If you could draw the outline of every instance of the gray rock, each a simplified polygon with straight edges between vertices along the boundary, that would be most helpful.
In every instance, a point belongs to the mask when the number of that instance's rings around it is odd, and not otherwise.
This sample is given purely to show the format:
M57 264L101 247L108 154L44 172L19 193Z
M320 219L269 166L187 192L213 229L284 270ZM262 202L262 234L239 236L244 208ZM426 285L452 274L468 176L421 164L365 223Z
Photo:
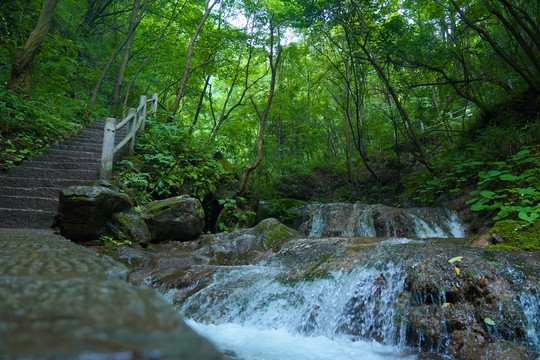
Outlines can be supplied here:
M150 233L146 224L134 210L132 201L127 195L103 186L74 186L63 190L60 194L59 213L56 221L62 235L74 241L86 241L98 239L102 235L110 236L120 240L125 239L144 246L150 241Z
M150 230L151 238L151 242L160 242L170 240L187 241L196 238L202 233L204 226L204 211L199 200L190 197L186 195L175 197L163 200L154 201L144 208L142 217L146 222Z
M12 229L0 229L0 317L0 360L25 359L138 359L145 360L168 359L222 359L221 354L206 340L198 335L185 324L178 313L153 290L131 286L126 282L127 268L107 257L102 257L53 233L49 230Z
M150 241L150 232L145 222L133 209L128 209L130 210L112 214L112 221L110 224L111 231L115 234L115 236L120 238L123 236L137 242L142 246L146 246Z
M107 224L111 219L113 214L118 213L133 208L133 203L130 198L126 195L104 187L98 186L73 186L63 190L60 194L59 211L59 215L57 219L57 224L63 236L74 241L86 241L98 239L101 235L108 235Z

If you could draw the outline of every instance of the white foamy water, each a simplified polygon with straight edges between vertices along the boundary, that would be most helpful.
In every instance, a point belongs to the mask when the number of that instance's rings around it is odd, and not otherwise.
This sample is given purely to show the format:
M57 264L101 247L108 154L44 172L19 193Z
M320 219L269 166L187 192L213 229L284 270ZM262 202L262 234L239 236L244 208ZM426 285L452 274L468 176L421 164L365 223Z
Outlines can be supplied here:
M191 297L182 305L181 312L193 328L211 341L222 351L232 359L252 360L289 359L299 360L338 359L348 360L369 359L416 359L402 356L403 346L396 346L404 341L394 322L394 305L404 285L404 275L395 266L388 266L381 270L360 268L347 272L335 271L323 278L312 281L288 280L282 268L255 266L241 266L216 273L211 285ZM379 342L367 339L376 338Z
M337 337L333 339L323 336L310 337L292 333L282 328L262 330L251 326L244 326L233 323L228 323L216 325L212 324L204 324L191 320L186 320L187 324L200 334L208 339L230 359L255 360L368 360L378 360L399 359L414 360L416 356L402 356L398 348L391 346L382 345L376 342L355 341L347 337Z

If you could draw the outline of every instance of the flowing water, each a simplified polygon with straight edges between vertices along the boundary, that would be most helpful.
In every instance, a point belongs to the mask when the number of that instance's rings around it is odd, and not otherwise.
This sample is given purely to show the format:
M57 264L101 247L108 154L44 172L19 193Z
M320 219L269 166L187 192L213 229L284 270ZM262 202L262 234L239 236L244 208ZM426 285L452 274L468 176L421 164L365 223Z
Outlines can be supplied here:
M317 239L302 239L259 262L255 265L229 266L212 265L212 279L203 287L195 289L199 284L193 284L193 294L181 302L180 311L192 328L211 341L230 359L238 360L331 359L355 360L362 359L427 359L406 345L406 326L402 324L396 309L403 293L408 269L412 264L406 260L421 254L430 240L421 240L428 237L464 237L464 232L455 213L447 210L436 210L435 215L416 209L404 216L410 223L407 229L414 229L415 237L390 237L385 239L363 240L356 245L362 255L356 258L348 253L338 251L345 238ZM529 322L526 329L529 342L539 349L538 340L538 295L526 293L520 297L523 310ZM377 235L377 225L361 215L374 210L365 208L349 217L353 222L341 227L365 235ZM336 218L321 216L322 211L313 211L309 232L311 236L327 232L328 226L337 222ZM396 234L399 227L386 220L387 226L384 231ZM164 295L173 301L175 289ZM431 355L430 359L446 358L443 350L442 357ZM324 270L325 262L333 264ZM454 248L463 249L462 243ZM346 265L341 267L339 261Z
M402 355L403 348L393 321L393 306L403 287L403 276L396 267L390 266L383 271L359 268L347 273L335 271L325 278L316 281L288 282L286 278L287 272L280 268L268 266L242 266L234 269L224 269L215 273L213 283L192 297L182 306L181 311L189 320L188 324L215 343L225 353L236 359L390 359L415 358ZM391 286L377 287L377 281L382 275ZM369 341L365 338L376 338L380 341Z

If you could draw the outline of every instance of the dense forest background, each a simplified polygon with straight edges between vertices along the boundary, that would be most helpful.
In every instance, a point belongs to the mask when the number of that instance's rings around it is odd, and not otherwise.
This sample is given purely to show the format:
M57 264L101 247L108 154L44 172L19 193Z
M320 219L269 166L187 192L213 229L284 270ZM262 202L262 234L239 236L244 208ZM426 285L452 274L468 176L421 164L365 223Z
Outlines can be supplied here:
M47 145L96 119L110 116L121 118L130 106L136 106L140 95L157 93L162 106L137 142L137 156L125 160L116 169L115 180L140 203L189 192L207 204L235 207L236 215L255 199L289 198L303 201L384 203L392 205L439 205L457 199L474 210L489 212L490 216L531 221L540 216L539 102L540 82L540 2L523 0L390 0L246 0L242 1L146 0L14 0L0 2L0 164L4 171L43 150Z

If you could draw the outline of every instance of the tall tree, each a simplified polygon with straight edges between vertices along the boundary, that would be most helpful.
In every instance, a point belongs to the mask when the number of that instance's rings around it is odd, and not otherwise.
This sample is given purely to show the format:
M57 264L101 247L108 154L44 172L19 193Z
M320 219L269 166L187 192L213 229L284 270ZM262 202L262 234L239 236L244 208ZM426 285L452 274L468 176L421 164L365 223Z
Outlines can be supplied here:
M34 30L30 34L26 42L23 47L15 57L14 60L11 71L11 76L8 87L11 91L23 90L30 93L31 84L33 61L36 54L44 39L47 34L54 15L54 13L58 0L44 0L41 12Z
M258 138L256 160L251 164L247 165L244 169L237 189L239 194L242 194L245 190L250 173L256 169L260 164L262 160L262 155L264 140L264 135L265 125L270 109L274 95L277 74L282 52L282 47L279 41L279 36L278 34L277 46L276 50L275 36L274 31L280 31L276 27L273 21L273 16L270 20L270 51L268 56L271 76L270 88L265 107L261 114L252 98L250 98L259 118L259 133Z
M127 43L135 31L135 30L142 20L142 12L144 12L144 8L148 0L145 0L145 4L141 12L141 16L138 17L135 26L129 29L129 30L121 44L114 51L106 64L103 69L101 75L96 84L86 113L86 117L89 117L91 114L97 98L100 89L110 68L117 56Z
M112 104L116 105L120 103L120 92L124 77L124 73L127 65L130 58L131 50L132 45L136 27L140 21L140 17L142 16L142 11L140 15L139 14L141 0L134 0L130 18L129 25L126 29L126 33L130 33L131 34L127 39L122 56L113 88L112 97Z
M219 3L219 0L208 0L205 4L205 11L203 17L199 23L188 45L188 48L186 56L186 61L182 78L177 93L175 100L171 109L171 112L174 117L178 111L178 110L190 72L190 68L193 52L193 48L198 36L211 12L215 5Z

